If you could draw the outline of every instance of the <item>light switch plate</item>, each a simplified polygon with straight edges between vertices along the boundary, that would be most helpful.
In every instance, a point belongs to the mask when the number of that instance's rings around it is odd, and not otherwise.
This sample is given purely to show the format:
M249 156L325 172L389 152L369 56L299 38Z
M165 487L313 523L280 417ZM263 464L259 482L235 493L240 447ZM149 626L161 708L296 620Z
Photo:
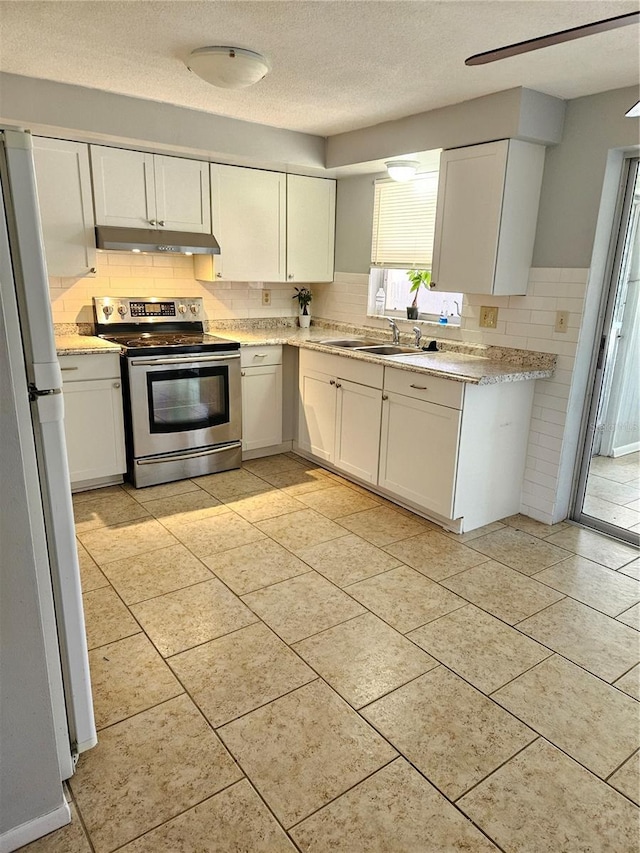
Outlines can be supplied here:
M498 310L498 306L481 306L480 311L480 315L479 326L483 328L497 328Z
M556 319L554 329L555 332L560 333L564 333L567 331L569 315L569 311L556 311Z
M262 289L262 305L267 306L271 305L271 291L268 289Z

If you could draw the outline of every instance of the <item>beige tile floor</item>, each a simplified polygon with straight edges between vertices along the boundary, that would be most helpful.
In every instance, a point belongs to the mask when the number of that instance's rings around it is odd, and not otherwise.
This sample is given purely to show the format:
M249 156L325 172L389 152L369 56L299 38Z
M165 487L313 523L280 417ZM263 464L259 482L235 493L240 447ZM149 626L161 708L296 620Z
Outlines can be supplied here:
M591 460L584 503L584 512L594 517L635 532L640 532L640 452L635 452L617 458L596 456Z
M68 788L73 816L71 825L25 848L34 853L284 853L445 853L463 851L518 853L637 853L640 843L640 586L637 550L565 523L549 527L519 515L457 537L289 453L248 463L240 470L137 491L123 485L74 497L99 744L82 758Z

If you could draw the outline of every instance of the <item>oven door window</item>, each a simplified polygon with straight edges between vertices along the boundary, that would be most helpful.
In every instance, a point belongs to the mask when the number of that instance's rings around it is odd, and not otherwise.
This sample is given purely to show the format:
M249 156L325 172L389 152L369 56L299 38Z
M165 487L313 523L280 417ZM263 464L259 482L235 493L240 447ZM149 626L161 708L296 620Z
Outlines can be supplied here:
M222 366L213 367L189 368L155 372L147 375L149 426L151 433L170 433L196 430L229 423L229 394L228 367Z

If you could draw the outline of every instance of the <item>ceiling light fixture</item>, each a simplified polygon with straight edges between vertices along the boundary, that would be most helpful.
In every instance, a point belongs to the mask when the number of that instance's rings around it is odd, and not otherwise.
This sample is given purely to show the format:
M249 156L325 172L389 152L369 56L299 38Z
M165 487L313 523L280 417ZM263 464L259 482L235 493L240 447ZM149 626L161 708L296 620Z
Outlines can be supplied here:
M630 108L625 114L626 117L640 117L640 100L635 105Z
M388 174L391 179L396 181L403 182L409 181L415 174L420 164L418 161L410 160L398 160L385 162Z
M259 53L241 48L226 46L209 46L194 50L190 55L186 63L189 70L195 73L207 82L217 87L233 89L240 89L253 85L265 77L270 70L270 64L266 58Z

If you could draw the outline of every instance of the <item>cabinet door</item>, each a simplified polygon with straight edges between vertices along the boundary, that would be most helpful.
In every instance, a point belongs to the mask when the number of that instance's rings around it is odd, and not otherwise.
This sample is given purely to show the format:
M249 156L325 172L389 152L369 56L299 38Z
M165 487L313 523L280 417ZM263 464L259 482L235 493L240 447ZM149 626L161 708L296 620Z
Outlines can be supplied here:
M334 464L342 470L366 482L376 483L377 479L379 451L382 402L382 393L380 389L375 389L338 378L336 383L337 393L337 409Z
M272 282L285 280L286 236L286 174L225 165L211 164L213 232L221 247L221 254L216 260L217 278L235 281L267 281Z
M95 272L96 258L94 224L88 146L80 143L35 137L33 141L38 195L48 273L53 276L70 277L82 277Z
M452 518L461 412L457 410L389 392L383 406L379 477L379 485L412 502L445 518Z
M282 369L281 365L270 365L263 367L255 367L242 369L242 400L243 410L242 449L247 451L282 444Z
M433 280L438 290L473 293L492 293L497 253L508 146L508 139L498 142L445 151L441 155L435 230L433 264Z
M298 443L300 448L327 461L334 461L336 400L335 379L327 374L306 370L299 374L299 398Z
M100 146L90 146L96 223L107 226L145 228L154 227L157 220L154 175L154 156L150 154Z
M333 281L334 271L335 207L336 181L332 180L294 175L287 175L287 279L294 282L312 282Z
M156 202L156 216L160 227L167 230L211 234L211 205L209 183L209 164L201 161L158 155L154 155L154 166Z
M64 384L65 431L71 481L72 485L85 481L123 474L126 469L122 398L119 380L103 379L86 381L68 382Z

